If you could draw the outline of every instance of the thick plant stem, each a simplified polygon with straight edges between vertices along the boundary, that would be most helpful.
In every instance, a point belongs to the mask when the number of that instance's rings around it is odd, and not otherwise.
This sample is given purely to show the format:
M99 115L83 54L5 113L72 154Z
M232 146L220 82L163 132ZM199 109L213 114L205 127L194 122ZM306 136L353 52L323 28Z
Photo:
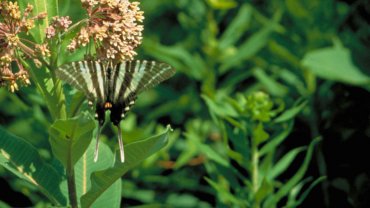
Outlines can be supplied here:
M258 168L259 164L259 155L258 148L256 142L252 140L252 145L251 152L252 160L251 167L252 185L253 193L254 197L253 208L260 208L260 206L259 202L255 200L255 197L258 191L259 187L259 172Z
M77 194L75 182L75 175L74 166L72 163L72 159L71 154L67 154L69 155L68 157L66 171L67 178L67 182L69 198L70 206L73 208L77 208L78 206L77 198ZM70 141L70 145L72 145L72 141ZM71 147L70 148L71 150Z
M74 169L72 166L71 168L67 168L67 178L68 190L70 205L72 208L76 208L78 207L77 198L77 194L76 190L75 181Z

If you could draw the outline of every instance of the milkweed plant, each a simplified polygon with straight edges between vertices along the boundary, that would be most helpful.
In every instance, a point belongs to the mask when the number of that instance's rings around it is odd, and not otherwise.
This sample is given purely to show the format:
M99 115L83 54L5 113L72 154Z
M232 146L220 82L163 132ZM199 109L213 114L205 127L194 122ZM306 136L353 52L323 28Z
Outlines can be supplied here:
M94 149L96 141L92 139L97 133L96 124L84 94L66 85L56 75L55 71L62 65L70 61L95 60L117 63L133 60L137 54L135 50L142 43L144 14L140 9L138 2L125 0L90 0L72 1L81 7L76 19L62 14L63 6L59 5L57 0L45 1L16 1L2 0L0 4L0 86L7 89L11 93L17 94L31 85L36 87L46 106L44 126L52 156L48 157L45 152L41 152L28 139L17 136L0 126L0 164L18 177L31 184L50 201L46 206L95 207L120 207L122 192L122 176L138 164L166 146L171 128L161 128L162 132L146 139L130 139L125 147L125 163L120 162L116 144L109 145L103 142L99 150L99 159L94 163ZM295 117L306 105L305 100L300 100L291 108L285 109L283 101L272 98L266 93L261 91L233 96L214 96L215 89L208 86L215 82L212 73L204 79L201 98L209 110L210 120L204 122L196 119L184 126L184 139L180 145L195 146L196 151L184 151L179 154L176 164L163 162L161 165L175 170L189 163L189 158L200 152L200 157L192 163L203 164L208 174L204 178L210 189L215 191L217 200L216 205L222 207L278 207L285 201L285 207L298 207L313 187L325 178L304 178L316 144L321 140L316 138L306 147L300 147L290 150L282 156L276 150L291 132ZM280 181L279 176L288 169L295 157L305 152L303 162L290 179L286 181ZM217 129L211 137L215 140L222 139L222 147L210 148L199 135ZM218 55L212 51L212 44L203 47L210 57ZM188 72L196 79L201 79L197 72ZM224 66L224 72L228 71L233 66ZM194 57L194 65L201 63ZM210 161L205 164L203 156Z
M56 75L55 70L61 65L68 61L72 61L87 60L105 61L115 63L133 60L136 55L135 49L141 44L144 18L143 13L139 7L139 2L124 0L89 0L75 1L74 4L80 4L84 14L80 20L73 22L69 16L60 16L58 1L4 1L0 2L0 86L7 89L12 93L16 93L22 87L34 85L45 101L50 117L45 125L48 129L50 147L54 156L57 160L46 161L28 141L0 128L0 157L1 165L22 179L37 187L50 201L53 206L88 207L104 207L108 204L112 207L120 207L121 199L121 176L136 165L165 146L168 140L169 127L159 135L133 142L126 146L126 160L123 164L117 160L111 148L104 144L100 146L100 158L97 162L93 162L94 140L92 140L96 124L87 107L84 96L65 85Z

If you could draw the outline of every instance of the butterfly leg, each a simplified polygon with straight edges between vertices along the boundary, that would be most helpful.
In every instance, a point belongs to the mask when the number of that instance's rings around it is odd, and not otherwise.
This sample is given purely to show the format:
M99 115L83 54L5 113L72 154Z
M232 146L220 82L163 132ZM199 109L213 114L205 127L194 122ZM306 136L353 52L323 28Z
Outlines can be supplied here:
M94 154L94 162L97 162L98 158L99 142L100 133L101 129L101 125L99 123L98 128L96 135L96 142Z
M120 153L120 158L122 163L124 163L125 158L124 153L124 148L122 140L122 132L119 124L117 125L118 131L118 138Z

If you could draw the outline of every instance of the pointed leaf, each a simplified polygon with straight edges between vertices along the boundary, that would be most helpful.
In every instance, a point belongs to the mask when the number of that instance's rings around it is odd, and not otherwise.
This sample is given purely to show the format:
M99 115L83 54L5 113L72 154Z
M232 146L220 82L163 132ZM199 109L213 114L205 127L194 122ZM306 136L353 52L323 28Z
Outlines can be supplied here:
M92 133L95 127L95 123L89 114L85 113L76 117L65 120L57 120L50 128L50 141L53 152L57 159L61 161L65 168L67 167L67 163L70 158L73 166L79 159L83 154L88 146L92 138Z
M263 207L270 207L274 204L276 204L284 197L288 195L290 190L298 183L302 180L310 162L312 157L313 152L315 145L322 139L320 138L316 138L311 142L309 146L304 160L302 164L293 177L291 178L286 182L284 184L277 192L273 197L266 200Z
M222 35L220 39L219 44L220 49L225 49L231 46L237 42L245 33L249 27L253 11L253 7L248 4L243 4L243 5L239 10L237 15L229 25L226 29L226 30Z
M290 122L286 128L279 134L276 136L272 138L263 146L262 147L260 151L260 157L261 157L270 152L271 152L280 144L286 139L292 130L293 124L293 122Z
M322 176L320 177L310 184L310 186L306 189L304 191L301 195L298 200L293 203L295 204L290 204L284 207L285 208L292 208L299 207L302 203L307 197L308 195L312 190L315 187L322 182L328 178L326 176Z
M61 186L62 178L62 174L57 172L52 166L43 161L38 152L34 147L23 139L9 133L0 127L0 164L5 168L24 180L29 182L35 186L49 198L54 204L59 205L66 205L66 197L62 193L59 187Z
M82 207L90 207L93 202L105 191L118 179L128 171L145 159L161 149L168 143L168 138L171 128L167 127L166 131L159 135L148 138L148 139L128 144L125 148L126 161L122 164L117 158L114 167L106 169L102 171L98 171L93 173L91 177L91 181L92 185L90 190L86 194L82 196L81 201Z
M300 153L306 149L302 147L299 147L292 150L291 150L282 157L274 166L268 173L268 177L269 179L273 179L277 177L287 169L299 153Z
M242 44L238 49L234 56L226 58L229 60L222 65L220 69L221 73L225 73L226 72L233 67L240 64L241 62L250 58L257 54L267 43L269 37L273 30L273 25L269 25L267 26L256 33L243 43Z
M335 47L325 48L310 52L305 55L303 59L302 64L309 69L316 75L322 78L336 81L354 85L365 85L370 83L370 77L361 72L355 65L352 60L350 51L346 48L336 45Z
M292 119L299 113L300 113L307 104L307 101L305 101L301 103L297 102L293 107L289 109L284 111L284 113L277 117L274 121L274 122L278 123L287 121Z
M91 184L90 177L93 172L100 171L104 170L113 166L114 162L114 155L108 146L102 142L99 145L99 158L97 162L93 162L96 140L94 139L90 144L85 153L75 165L75 178L76 182L77 194L78 198L87 193L87 191L91 188ZM122 180L116 180L103 194L98 197L91 207L106 207L108 203L111 208L115 207L120 208L122 185L121 186Z

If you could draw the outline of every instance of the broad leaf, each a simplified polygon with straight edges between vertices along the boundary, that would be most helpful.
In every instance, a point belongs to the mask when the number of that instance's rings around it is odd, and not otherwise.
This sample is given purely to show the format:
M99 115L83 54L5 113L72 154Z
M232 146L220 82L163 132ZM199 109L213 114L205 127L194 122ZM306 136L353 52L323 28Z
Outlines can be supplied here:
M320 49L310 52L305 55L303 59L302 64L310 70L316 75L322 78L354 85L365 85L370 83L370 77L361 72L355 65L352 60L350 51L346 48L339 46L333 47Z
M75 177L77 196L78 200L83 195L91 188L91 184L90 177L93 172L103 170L112 167L114 163L114 156L112 152L108 146L104 143L100 141L99 150L99 158L97 162L93 161L96 140L94 139L88 147L86 151L83 155L78 161L75 166ZM122 187L121 180L117 180L113 185L108 188L103 194L98 197L91 207L106 207L107 203L110 207L120 207L121 195ZM68 195L66 181L64 181L64 190L65 195Z
M0 164L5 168L26 181L27 181L35 186L49 198L54 204L59 205L66 205L66 198L62 193L59 187L61 186L62 179L62 175L55 170L52 166L43 161L38 152L37 149L23 139L12 134L6 131L0 127Z
M82 207L90 207L100 195L101 195L118 179L122 176L128 171L137 165L142 161L148 157L155 153L165 146L168 142L168 138L171 128L167 127L166 131L156 136L151 137L147 139L132 143L125 146L125 153L126 159L124 163L121 163L118 158L113 167L100 171L94 172L91 177L91 181L92 185L90 190L86 194L82 196L81 201Z
M50 141L53 152L57 159L61 161L65 168L66 166L67 168L68 160L71 160L71 164L74 165L84 153L90 142L92 138L92 133L95 127L95 124L92 118L87 113L83 113L76 117L65 120L57 120L50 128Z

